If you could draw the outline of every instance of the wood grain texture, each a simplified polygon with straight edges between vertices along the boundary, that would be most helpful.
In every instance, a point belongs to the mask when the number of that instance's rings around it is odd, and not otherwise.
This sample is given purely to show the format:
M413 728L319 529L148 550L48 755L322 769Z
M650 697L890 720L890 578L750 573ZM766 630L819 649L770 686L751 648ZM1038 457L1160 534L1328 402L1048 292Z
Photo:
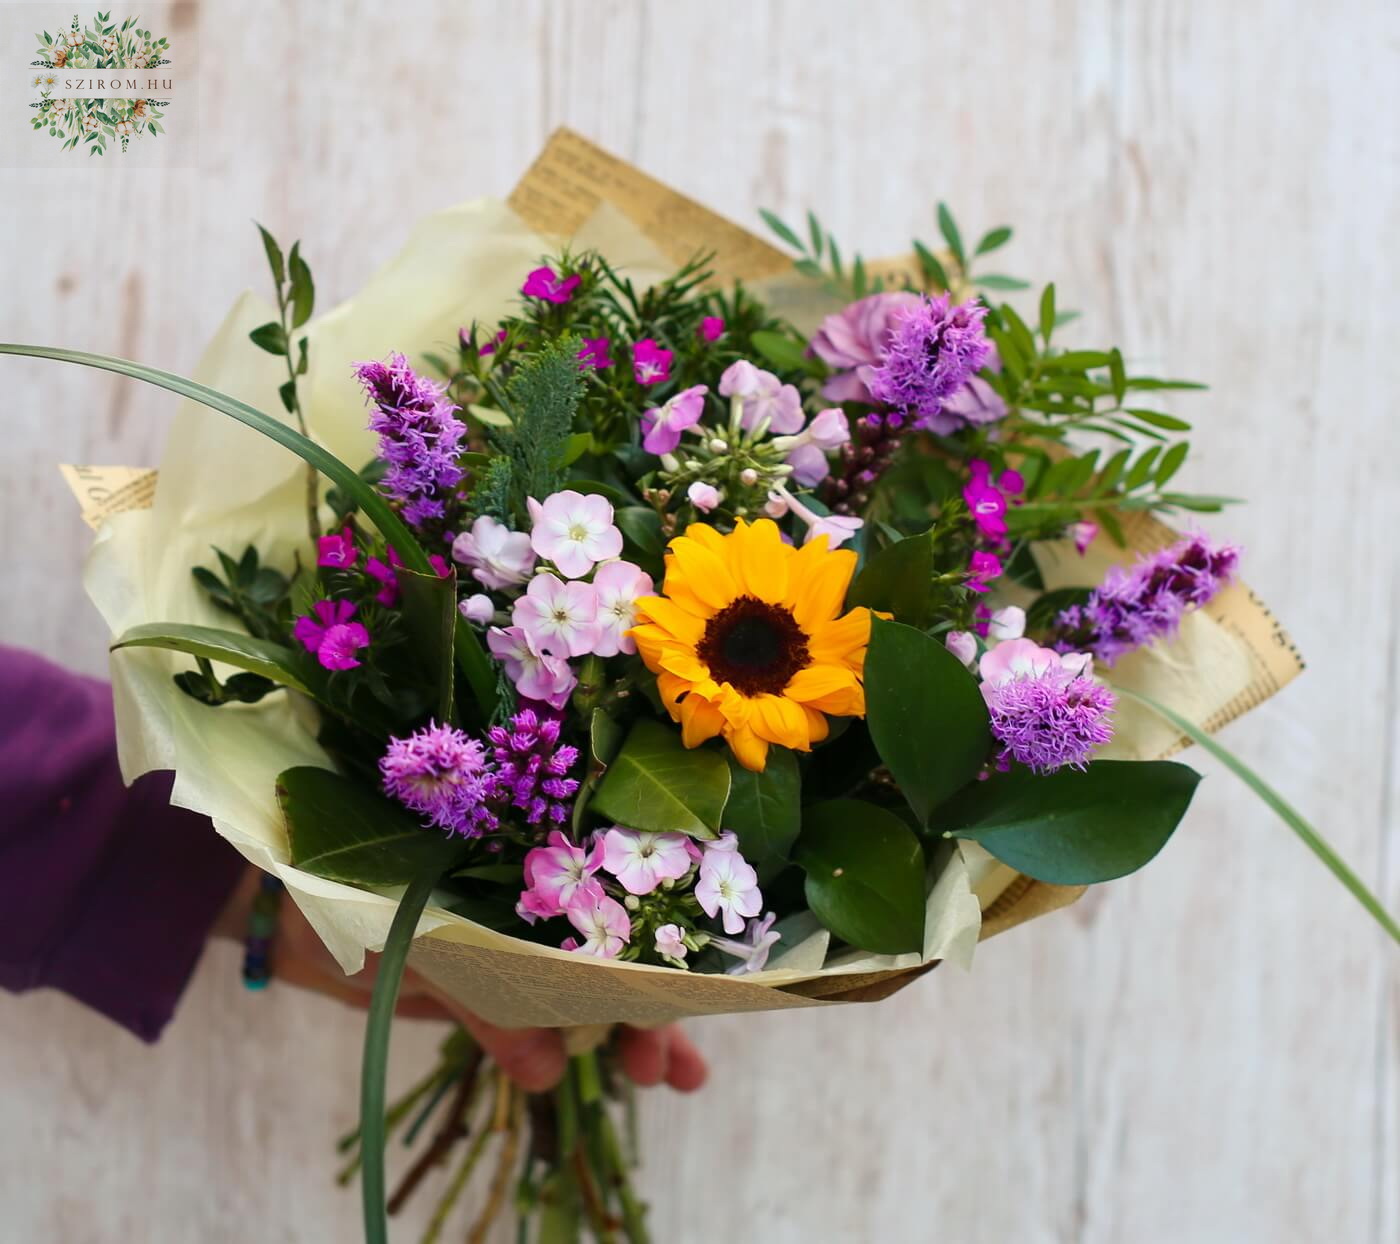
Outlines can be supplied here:
M1213 392L1175 405L1199 420L1189 486L1253 499L1210 527L1246 544L1248 575L1311 660L1308 674L1225 736L1323 826L1347 857L1400 909L1397 488L1400 285L1393 240L1400 223L1400 10L1376 0L1147 4L1085 0L1026 5L831 2L283 4L204 0L174 7L166 24L219 56L200 101L201 146L193 169L0 170L6 222L0 337L112 351L187 372L238 290L264 280L250 217L306 242L324 306L346 295L400 245L413 214L481 193L505 194L552 127L565 122L738 221L816 206L847 247L887 254L932 231L932 203L946 197L969 227L1016 224L1006 268L1057 282L1061 303L1084 310L1082 338L1121 340L1135 365L1210 380ZM1192 758L1208 774L1185 830L1148 872L1094 892L1075 908L983 945L971 975L940 971L878 1007L718 1019L694 1025L717 1075L704 1095L647 1099L648 1172L657 1240L874 1241L1383 1244L1400 1238L1400 969L1395 952L1287 833L1217 766ZM252 998L236 987L237 955L225 946L210 951L169 1035L151 1051L60 997L0 998L6 1128L0 1130L0 1241L55 1243L354 1240L358 1203L332 1185L331 1140L352 1119L360 1024L333 1004L277 990ZM155 462L171 407L164 397L111 377L5 359L0 504L6 567L0 633L85 670L102 668L104 636L76 581L89 536L52 465L58 461ZM396 1036L392 1080L407 1084L437 1034L404 1026Z

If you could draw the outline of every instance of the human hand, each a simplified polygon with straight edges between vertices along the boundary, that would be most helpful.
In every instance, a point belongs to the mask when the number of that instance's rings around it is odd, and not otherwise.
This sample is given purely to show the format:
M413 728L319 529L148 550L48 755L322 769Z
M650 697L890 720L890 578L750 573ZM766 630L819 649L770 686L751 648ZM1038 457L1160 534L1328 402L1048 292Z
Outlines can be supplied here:
M511 1079L528 1092L545 1092L559 1084L568 1063L561 1030L546 1028L509 1029L493 1025L458 1004L417 973L406 968L395 1013L406 1018L449 1019L462 1025ZM365 967L352 977L344 974L298 907L288 900L282 906L272 953L275 980L317 992L363 1010L370 1002L379 955L367 954ZM649 1030L622 1025L616 1041L623 1072L639 1086L649 1087L663 1083L686 1093L701 1087L709 1074L703 1057L677 1024ZM214 933L241 941L247 930L248 914L259 885L260 871L251 866L215 926Z

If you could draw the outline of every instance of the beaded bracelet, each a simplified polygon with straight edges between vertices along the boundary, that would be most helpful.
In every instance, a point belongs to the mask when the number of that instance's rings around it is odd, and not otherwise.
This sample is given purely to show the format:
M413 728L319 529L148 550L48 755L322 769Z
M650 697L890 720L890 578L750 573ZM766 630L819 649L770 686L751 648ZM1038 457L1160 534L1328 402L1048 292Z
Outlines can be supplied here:
M243 983L249 989L260 990L265 988L272 975L270 951L276 927L283 885L277 877L264 873L261 877L260 886L251 908L242 972Z

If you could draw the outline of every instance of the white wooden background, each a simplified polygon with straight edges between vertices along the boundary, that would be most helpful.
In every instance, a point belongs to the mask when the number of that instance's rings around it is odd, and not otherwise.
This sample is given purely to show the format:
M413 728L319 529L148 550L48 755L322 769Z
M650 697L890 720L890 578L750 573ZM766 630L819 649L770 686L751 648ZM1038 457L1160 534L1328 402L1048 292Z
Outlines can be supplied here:
M1399 388L1400 10L1383 0L1004 3L401 3L295 4L202 0L165 10L166 27L218 59L201 97L201 144L186 170L4 170L0 337L108 350L186 372L239 289L265 280L250 217L306 242L325 306L346 295L399 246L415 213L511 185L553 126L566 122L739 221L816 205L847 246L885 254L932 230L932 203L947 197L969 227L1017 226L1004 266L1058 283L1062 303L1085 309L1084 341L1119 340L1139 365L1210 380L1214 392L1177 405L1200 420L1189 485L1253 500L1211 527L1245 542L1249 580L1286 621L1311 664L1304 679L1228 733L1228 740L1323 824L1343 853L1400 908L1396 828L1400 488L1394 396ZM716 1074L700 1098L648 1097L649 1176L658 1240L1389 1243L1400 1235L1400 957L1280 825L1212 763L1186 828L1147 872L1098 891L1074 909L983 946L972 975L942 970L880 1007L714 1020L693 1026ZM17 1243L354 1240L357 1199L331 1186L330 1140L352 1119L360 1025L334 1004L277 990L252 998L238 987L236 950L211 950L167 1038L149 1050L61 997L0 998L0 1240ZM2 367L3 636L93 672L103 667L103 635L76 582L88 537L52 467L56 461L155 462L171 403L116 379L5 359ZM392 1073L403 1084L437 1039L432 1030L399 1031Z

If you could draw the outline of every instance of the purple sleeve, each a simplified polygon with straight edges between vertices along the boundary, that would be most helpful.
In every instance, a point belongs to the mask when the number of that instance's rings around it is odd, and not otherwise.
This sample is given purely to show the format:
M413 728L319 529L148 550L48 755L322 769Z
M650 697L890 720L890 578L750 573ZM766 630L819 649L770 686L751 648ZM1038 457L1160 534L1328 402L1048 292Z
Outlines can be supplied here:
M125 788L117 765L111 692L104 683L69 673L31 654L0 646L0 963L0 986L14 992L43 987L60 989L148 1041L154 1041L172 1015L211 928L244 869L242 860L203 817L169 805L170 774L150 774Z

